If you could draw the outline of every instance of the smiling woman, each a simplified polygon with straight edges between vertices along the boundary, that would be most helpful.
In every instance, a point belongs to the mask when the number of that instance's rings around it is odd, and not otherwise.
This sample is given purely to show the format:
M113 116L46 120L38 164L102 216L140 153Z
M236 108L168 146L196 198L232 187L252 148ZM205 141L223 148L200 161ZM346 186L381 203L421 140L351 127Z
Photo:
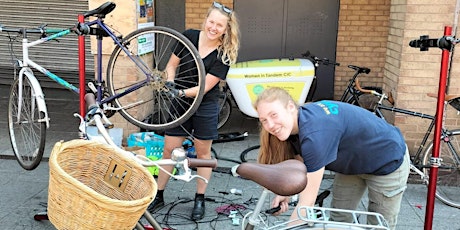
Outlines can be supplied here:
M322 180L324 171L328 170L336 172L333 187L332 208L355 210L367 189L369 198L368 211L381 213L389 223L391 229L395 229L403 193L405 189L409 173L409 153L403 136L399 129L363 108L353 105L336 101L323 100L298 106L286 90L278 87L273 87L263 91L258 97L255 104L262 127L260 137L261 148L259 154L260 163L277 163L288 158L293 158L303 161L307 169L308 184L299 196L299 202L291 216L291 220L298 219L298 211L300 206L313 206ZM280 206L281 210L277 214L288 211L288 197L276 196L272 203L273 207ZM353 222L349 215L332 212L331 217L334 221ZM379 221L374 218L369 218L366 223L375 224Z
M183 33L197 48L206 69L205 94L201 103L195 114L179 127L166 130L165 135L163 158L168 160L171 156L171 152L174 148L182 146L183 141L189 136L193 136L194 145L198 159L210 159L212 141L218 138L219 95L219 82L226 79L230 65L236 62L239 45L239 25L234 11L220 3L214 2L209 8L203 23L201 30L189 29ZM167 65L168 73L168 80L175 88L176 96L181 98L181 100L186 101L196 96L198 90L192 85L196 85L196 79L192 79L187 85L177 84L174 79L176 67L179 67L179 75L192 76L197 75L190 71L181 71L187 66L186 59L178 58L187 55L179 52L174 52ZM192 219L197 220L202 219L205 213L204 194L208 185L202 181L197 181L197 188L194 206L191 217ZM154 200L149 207L149 211L153 213L155 209L164 205L163 192L169 180L169 175L160 171L158 177L158 192ZM213 169L207 168L198 168L197 174L209 180ZM177 110L182 109L183 105L176 103L172 109ZM164 168L167 170L172 171L174 167Z

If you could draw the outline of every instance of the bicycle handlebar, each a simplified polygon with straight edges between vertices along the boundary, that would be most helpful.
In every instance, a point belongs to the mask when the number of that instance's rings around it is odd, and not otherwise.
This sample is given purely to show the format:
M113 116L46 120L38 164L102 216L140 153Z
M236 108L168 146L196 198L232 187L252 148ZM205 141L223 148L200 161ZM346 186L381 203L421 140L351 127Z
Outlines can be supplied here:
M306 166L300 161L291 159L273 165L254 163L243 163L232 168L232 171L235 176L239 175L245 179L249 179L257 183L276 194L284 196L290 196L299 193L304 190L308 182Z
M306 52L302 54L303 57L310 58L312 60L316 67L320 64L327 65L331 65L340 66L340 63L334 62L333 62L327 58L322 58L322 59L310 53L311 52L307 50Z
M88 110L90 110L95 107L97 107L96 99L94 94L92 93L87 93L86 95L85 93L84 99L86 103Z
M57 28L46 28L46 24L44 24L36 28L32 28L14 27L2 27L4 26L0 25L0 33L3 32L11 32L23 34L26 33L45 34L49 33L52 34L58 33L63 31L67 29Z
M201 167L216 168L217 166L217 159L204 159L192 158L188 158L188 166L193 168L196 167Z
M360 92L374 95L382 98L388 100L393 106L394 104L394 98L392 96L391 92L388 93L388 95L382 94L374 90L367 89L363 89L360 85L358 77L356 77L355 80L355 86Z

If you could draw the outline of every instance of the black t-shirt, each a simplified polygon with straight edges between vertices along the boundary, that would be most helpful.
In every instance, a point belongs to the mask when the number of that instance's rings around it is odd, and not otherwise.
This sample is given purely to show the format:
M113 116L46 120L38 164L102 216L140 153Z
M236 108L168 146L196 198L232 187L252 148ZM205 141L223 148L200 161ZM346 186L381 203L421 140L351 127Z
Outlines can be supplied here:
M230 67L221 61L221 57L216 49L205 57L202 57L203 62L205 69L206 74L211 74L221 79L221 80L225 80ZM183 63L187 63L187 61L191 59L190 55L184 54L181 50L176 48L174 52L176 56L180 57L182 62L179 70L180 76L197 76L197 72L196 69L192 68L193 62L189 65ZM198 50L198 46L200 31L198 30L190 29L183 32L184 36L186 36L194 45ZM205 94L202 101L218 101L219 87L217 83L212 89ZM195 83L191 83L196 85L198 81L196 77ZM186 87L191 87L194 85L190 85Z

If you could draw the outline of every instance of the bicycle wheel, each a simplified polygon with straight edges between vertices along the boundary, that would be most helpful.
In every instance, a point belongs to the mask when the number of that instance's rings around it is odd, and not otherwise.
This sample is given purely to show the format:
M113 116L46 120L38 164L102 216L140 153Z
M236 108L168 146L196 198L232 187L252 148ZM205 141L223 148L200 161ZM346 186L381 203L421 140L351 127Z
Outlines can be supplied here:
M112 53L108 63L107 78L109 93L115 99L114 103L123 117L134 125L147 130L161 130L178 126L184 122L196 111L204 95L205 71L203 63L195 46L182 34L170 28L155 26L137 30L126 36L122 41L122 46L117 46ZM169 89L165 85L167 78L166 66L173 52L181 59L180 64L175 70L175 83L176 89L198 88L197 95L193 98L172 97L167 96Z
M27 77L24 77L22 83L22 88L19 84L19 79L15 80L12 84L10 94L8 106L8 124L10 140L15 156L21 167L27 170L33 170L38 166L43 156L45 144L46 130L45 114L38 110L37 99L35 96L35 90ZM19 106L21 106L21 110L18 111Z
M241 162L245 162L256 163L257 161L260 145L254 145L256 146L252 146L246 149L240 154L240 158Z
M460 138L460 129L450 131L447 137L442 138L441 143L439 156L442 160L441 165L438 169L436 196L439 200L448 205L453 207L460 208L460 196L457 194L460 186ZM430 174L430 160L432 155L433 141L425 151L423 158L423 171L428 177Z
M226 96L224 100L223 96L222 98L219 98L219 110L218 125L217 127L218 129L225 125L229 118L230 117L232 108L231 107L231 102L229 98L227 97Z

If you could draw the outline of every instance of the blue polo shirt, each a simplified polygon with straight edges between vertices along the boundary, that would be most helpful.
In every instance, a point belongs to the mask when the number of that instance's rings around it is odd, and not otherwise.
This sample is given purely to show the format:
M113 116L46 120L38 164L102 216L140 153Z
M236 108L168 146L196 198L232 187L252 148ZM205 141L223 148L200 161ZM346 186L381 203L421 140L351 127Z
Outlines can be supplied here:
M300 107L298 120L299 124L299 141L301 154L307 167L308 172L314 172L325 166L329 170L348 175L364 174L385 175L394 171L402 164L406 148L405 141L399 129L374 115L374 114L360 107L345 103L325 100L307 104Z

